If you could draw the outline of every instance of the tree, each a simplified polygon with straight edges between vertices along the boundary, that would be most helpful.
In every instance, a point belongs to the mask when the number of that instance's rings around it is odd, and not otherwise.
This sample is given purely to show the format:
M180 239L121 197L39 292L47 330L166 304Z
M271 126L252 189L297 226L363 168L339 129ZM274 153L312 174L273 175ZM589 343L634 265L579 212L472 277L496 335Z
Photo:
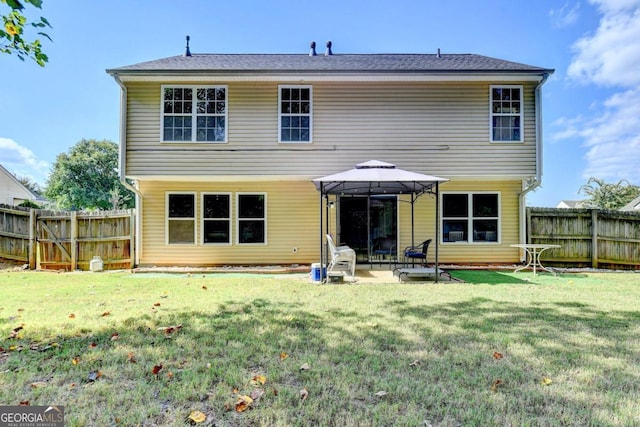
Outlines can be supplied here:
M51 26L46 18L42 17L37 21L29 22L23 13L24 7L23 3L31 5L41 10L42 5L42 0L0 0L0 5L7 4L11 10L7 13L1 12L1 16L3 21L3 25L0 29L0 53L10 54L15 53L22 62L27 58L31 58L39 65L43 67L48 60L47 56L42 50L42 43L40 39L36 38L31 41L29 36L25 35L25 29L32 27L37 31L37 35L47 38L51 41L51 38L41 30Z
M102 209L125 208L133 207L134 201L133 194L121 184L117 171L118 155L118 147L116 143L106 140L99 141L82 139L67 152L58 155L49 176L44 195L62 209L78 210L83 209Z
M42 192L42 189L38 183L34 181L29 177L25 176L19 176L15 175L17 180L26 188L32 192L38 195Z
M640 186L632 185L626 180L621 180L617 183L607 183L601 179L591 177L586 184L580 187L579 193L582 192L589 197L586 201L585 206L593 208L608 209L615 210L621 208L640 195Z

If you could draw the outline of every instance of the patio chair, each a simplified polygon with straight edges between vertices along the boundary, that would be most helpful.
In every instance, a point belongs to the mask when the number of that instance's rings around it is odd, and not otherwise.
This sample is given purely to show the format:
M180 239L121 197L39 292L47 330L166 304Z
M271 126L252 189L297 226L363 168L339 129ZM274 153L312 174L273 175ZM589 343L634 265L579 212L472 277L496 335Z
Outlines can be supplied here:
M429 246L433 239L428 239L418 245L406 247L403 252L404 256L404 263L407 264L410 259L413 267L416 260L420 260L421 266L426 267L427 265L427 254Z
M355 277L356 256L356 252L348 246L336 246L331 235L327 234L327 240L331 257L331 260L327 269L327 272L331 272L335 270L339 270L346 269L350 273L351 277Z
M396 240L392 238L386 237L384 238L380 238L375 241L372 247L372 260L377 260L380 266L383 260L388 260L389 264L396 262L397 257Z

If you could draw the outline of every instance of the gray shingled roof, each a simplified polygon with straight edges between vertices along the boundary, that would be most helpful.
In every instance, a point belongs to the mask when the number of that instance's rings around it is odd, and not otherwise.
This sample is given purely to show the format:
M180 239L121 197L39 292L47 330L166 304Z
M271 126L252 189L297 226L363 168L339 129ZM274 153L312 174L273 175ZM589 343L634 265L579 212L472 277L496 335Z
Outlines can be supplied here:
M275 72L282 73L305 72L355 72L374 73L379 72L408 73L426 73L430 72L447 73L515 73L538 74L552 73L554 70L473 54L376 54L341 54L312 56L301 54L194 54L190 56L175 56L106 70L111 74L165 73L238 72Z

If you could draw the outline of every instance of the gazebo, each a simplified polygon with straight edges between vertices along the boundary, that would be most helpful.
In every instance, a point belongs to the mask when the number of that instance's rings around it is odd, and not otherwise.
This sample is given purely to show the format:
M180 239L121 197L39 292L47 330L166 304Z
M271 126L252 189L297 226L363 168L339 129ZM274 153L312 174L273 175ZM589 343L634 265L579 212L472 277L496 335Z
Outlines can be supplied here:
M324 223L323 200L330 195L340 196L347 195L359 195L366 196L407 194L411 196L411 207L412 247L414 244L414 205L420 196L427 194L435 195L436 202L435 217L436 228L435 243L435 280L438 281L439 213L439 184L448 181L448 179L409 171L398 168L393 164L383 162L375 160L371 160L357 165L352 169L312 180L320 193L320 243L321 265L326 263L326 252L323 245L324 237ZM324 280L324 273L321 267L320 280ZM328 230L328 211L326 215L327 227ZM328 210L328 202L324 207Z

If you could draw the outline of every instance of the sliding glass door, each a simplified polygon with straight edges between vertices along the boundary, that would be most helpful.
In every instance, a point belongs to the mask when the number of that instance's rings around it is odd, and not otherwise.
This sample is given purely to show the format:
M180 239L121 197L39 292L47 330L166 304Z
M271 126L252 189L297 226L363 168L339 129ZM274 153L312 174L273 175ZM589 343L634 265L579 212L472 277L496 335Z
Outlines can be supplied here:
M358 255L358 262L369 261L375 257L384 259L397 253L397 196L348 197L344 196L339 198L338 209L338 241L342 244L347 245L354 249Z

